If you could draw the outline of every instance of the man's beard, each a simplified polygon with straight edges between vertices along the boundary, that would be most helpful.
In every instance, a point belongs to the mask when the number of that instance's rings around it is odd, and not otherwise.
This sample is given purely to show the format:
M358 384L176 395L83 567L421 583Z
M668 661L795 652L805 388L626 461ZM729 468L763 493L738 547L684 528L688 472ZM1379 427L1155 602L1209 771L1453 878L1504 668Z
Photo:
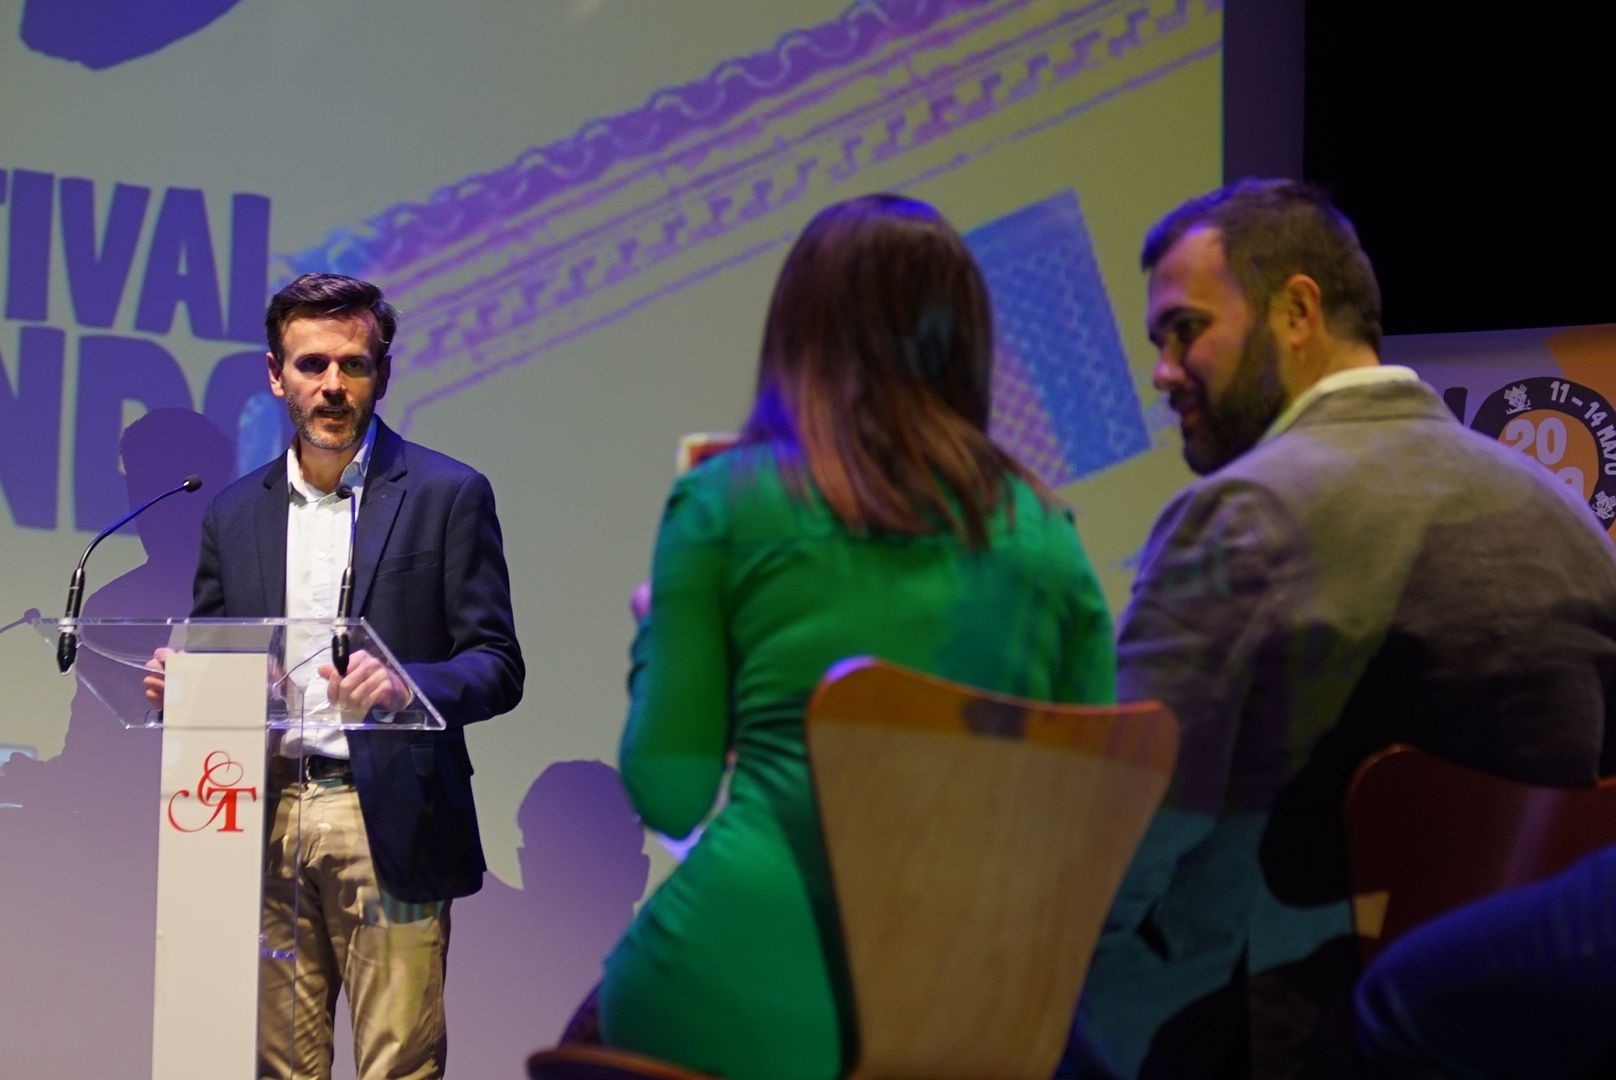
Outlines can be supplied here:
M362 438L369 426L374 408L373 402L349 405L352 428L334 437L315 427L320 418L317 413L306 410L288 395L287 404L290 417L299 436L306 443L320 450L338 452L346 450L355 445Z
M1185 436L1184 457L1190 468L1198 475L1208 475L1253 448L1284 408L1284 393L1280 382L1278 349L1271 329L1260 321L1248 335L1231 382L1216 403L1205 397L1204 385L1200 388L1202 412L1201 423Z

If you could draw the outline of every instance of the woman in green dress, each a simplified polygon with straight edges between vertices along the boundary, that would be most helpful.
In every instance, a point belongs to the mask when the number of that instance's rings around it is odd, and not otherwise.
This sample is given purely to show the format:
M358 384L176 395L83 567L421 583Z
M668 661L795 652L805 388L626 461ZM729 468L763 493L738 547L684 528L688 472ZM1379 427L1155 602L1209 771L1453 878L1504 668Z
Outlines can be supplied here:
M620 750L623 781L646 826L673 837L687 836L711 813L728 760L734 761L727 800L681 865L646 903L607 963L599 1000L603 1041L733 1080L825 1080L845 1070L853 1035L835 915L806 761L802 714L825 670L844 657L863 653L994 691L1061 702L1110 702L1114 694L1114 654L1109 614L1068 512L988 436L993 337L985 281L960 236L932 207L910 199L877 194L832 206L814 217L785 260L768 312L754 407L738 444L679 478L666 505L653 563L651 600L632 648L631 707Z

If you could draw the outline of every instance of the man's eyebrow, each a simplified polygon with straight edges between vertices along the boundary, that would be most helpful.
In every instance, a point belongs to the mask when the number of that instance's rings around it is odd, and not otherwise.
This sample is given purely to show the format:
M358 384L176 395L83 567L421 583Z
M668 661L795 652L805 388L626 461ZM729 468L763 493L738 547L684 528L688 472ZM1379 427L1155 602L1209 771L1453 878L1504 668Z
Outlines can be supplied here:
M313 359L329 361L334 360L339 362L354 359L377 360L372 353L362 350L351 352L328 352L317 350L312 350L306 353L294 354L291 358L293 362L300 362Z

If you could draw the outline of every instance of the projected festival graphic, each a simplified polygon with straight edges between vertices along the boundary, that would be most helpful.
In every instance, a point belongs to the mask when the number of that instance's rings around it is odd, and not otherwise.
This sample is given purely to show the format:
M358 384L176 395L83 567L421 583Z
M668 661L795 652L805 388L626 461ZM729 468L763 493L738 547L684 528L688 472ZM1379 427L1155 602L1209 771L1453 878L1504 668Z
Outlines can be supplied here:
M450 184L423 203L392 207L319 247L277 261L275 279L328 267L381 281L412 316L395 351L395 416L405 431L416 409L678 293L696 281L738 268L790 242L805 209L872 187L907 191L997 149L1216 51L1216 38L1186 50L1179 38L1206 35L1183 1L1160 15L1134 2L1072 6L1028 3L965 4L914 1L856 4L832 24L787 33L770 50L724 62L702 80L662 91L636 111L588 123L569 139L533 149L502 170ZM1143 420L1075 195L1069 192L971 233L990 280L1009 364L999 386L996 432L1060 484L1146 448Z

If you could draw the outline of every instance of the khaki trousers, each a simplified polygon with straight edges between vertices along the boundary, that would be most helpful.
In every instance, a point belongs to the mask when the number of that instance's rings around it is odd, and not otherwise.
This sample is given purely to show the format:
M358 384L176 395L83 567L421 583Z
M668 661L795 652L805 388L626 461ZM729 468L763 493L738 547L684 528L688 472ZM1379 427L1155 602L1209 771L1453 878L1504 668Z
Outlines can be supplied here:
M330 1080L333 1054L333 1027L339 991L345 988L350 1006L357 1076L362 1080L433 1080L444 1075L447 1047L443 992L450 925L448 901L413 905L392 897L377 883L357 793L350 779L287 783L279 792L266 857L259 1019L259 1076L265 1080Z

